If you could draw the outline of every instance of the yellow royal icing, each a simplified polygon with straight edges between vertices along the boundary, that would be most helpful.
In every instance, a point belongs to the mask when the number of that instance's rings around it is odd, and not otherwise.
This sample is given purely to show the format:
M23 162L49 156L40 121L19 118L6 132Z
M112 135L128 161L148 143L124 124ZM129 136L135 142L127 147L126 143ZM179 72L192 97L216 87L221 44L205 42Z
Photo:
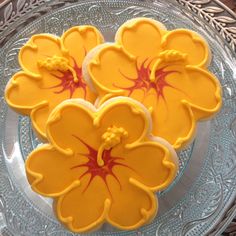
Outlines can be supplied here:
M166 188L172 181L177 173L178 165L175 151L164 141L150 136L150 125L151 119L149 113L143 105L132 99L125 97L119 97L106 102L97 110L90 104L81 99L73 99L65 101L56 107L49 117L47 124L47 136L49 143L35 149L28 157L26 163L27 176L33 190L42 195L55 198L55 208L58 219L74 232L86 232L96 229L106 222L120 229L128 230L135 229L151 221L156 213L158 205L155 192Z
M171 143L175 149L183 148L193 137L197 121L209 118L217 112L221 106L221 87L216 77L207 70L211 55L207 43L201 36L194 32L186 29L179 29L168 31L160 23L150 19L144 18L139 18L128 21L121 26L116 35L116 42L111 44L106 44L92 53L92 59L84 66L86 78L97 92L99 97L99 104L114 96L127 96L135 99L142 103L148 108L152 115L153 123L153 134L162 137Z
M19 53L19 62L23 71L15 74L10 81L6 88L5 97L8 104L14 109L20 113L31 116L33 126L38 134L42 139L46 138L45 130L47 118L54 107L64 100L72 98L82 98L93 103L96 98L95 94L90 90L83 79L82 70L82 63L87 53L93 48L103 42L102 35L95 27L89 26L72 27L68 30L59 38L55 36L47 34L41 34L32 36L30 40L22 47Z

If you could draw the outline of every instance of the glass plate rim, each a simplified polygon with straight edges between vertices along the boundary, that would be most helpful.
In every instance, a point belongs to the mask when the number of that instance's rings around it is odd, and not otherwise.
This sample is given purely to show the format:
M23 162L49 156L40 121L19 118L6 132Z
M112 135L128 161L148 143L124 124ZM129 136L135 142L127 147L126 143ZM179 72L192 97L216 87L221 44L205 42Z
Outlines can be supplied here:
M212 235L218 234L222 232L230 221L234 216L236 213L236 202L234 202L225 213L225 215L221 222L217 225L215 227L210 233ZM232 11L226 6L218 0L209 0L207 4L215 3L218 7L222 9L224 14L225 13L231 15L235 20L236 18L236 14ZM59 1L47 0L45 1L39 1L41 5L38 6L38 8L33 9L32 13L33 12L37 13L42 15L48 12L40 12L40 7L44 5L44 4L49 6L51 5L49 4L54 2L60 4L63 2L74 2L73 0L71 1ZM236 40L232 40L233 42L230 41L225 38L225 41L232 51L235 51ZM190 12L194 13L193 9L192 11L187 7L183 4L189 4L187 0L175 0L175 2L183 7L186 7ZM204 0L198 0L200 1L198 1L200 5L197 6L197 8L202 9L200 8L206 7ZM8 0L4 6L1 6L2 4L0 6L3 9L7 6L13 2L17 2L13 0ZM21 24L15 24L20 28ZM6 38L10 36L10 34L6 34ZM1 45L2 40L0 43L1 47L5 42ZM205 4L201 5L201 1ZM5 30L3 36L7 30L7 29ZM155 2L155 0L153 1L149 1L151 2ZM11 24L17 23L13 21L13 23ZM215 30L219 31L219 30L215 28ZM39 12L36 11L39 10Z

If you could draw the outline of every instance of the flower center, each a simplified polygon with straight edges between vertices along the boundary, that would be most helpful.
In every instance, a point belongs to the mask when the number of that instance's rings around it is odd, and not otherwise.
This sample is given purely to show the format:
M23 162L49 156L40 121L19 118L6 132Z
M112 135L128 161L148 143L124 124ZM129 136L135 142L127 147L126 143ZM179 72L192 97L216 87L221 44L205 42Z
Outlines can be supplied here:
M109 150L121 142L121 138L125 137L125 139L128 135L128 133L124 128L120 127L112 126L114 127L109 127L106 132L102 135L102 141L103 141L99 148L97 156L97 164L100 166L104 166L104 162L102 158L103 156L103 151L105 150Z
M127 96L131 96L135 90L143 90L144 94L142 103L143 102L147 94L150 90L154 90L156 92L157 98L161 98L165 101L164 93L164 89L167 87L183 92L181 90L171 85L167 80L167 76L174 73L181 73L178 70L170 69L170 66L174 65L178 65L179 62L183 62L187 59L187 54L180 52L176 50L166 50L159 54L159 57L155 61L155 62L151 69L151 65L154 59L147 58L142 62L140 66L138 66L138 59L136 62L137 74L137 78L130 78L123 74L121 75L126 79L133 82L133 85L126 87L121 87L114 84L114 86L120 89L127 91ZM152 107L148 107L151 108L152 111Z
M78 66L76 61L72 56L71 59L73 60L74 66L70 66L69 61L67 58L61 57L54 55L54 56L46 58L45 60L39 60L38 63L39 67L44 68L49 71L52 76L56 78L59 82L56 84L52 86L44 88L45 89L53 89L55 94L59 94L65 91L69 91L70 95L69 98L72 98L74 93L77 88L81 88L83 90L84 94L84 99L86 99L87 93L86 88L87 86L83 79L82 72L82 68ZM54 72L59 72L55 74Z
M171 63L176 62L185 61L188 55L175 50L167 50L160 53L159 58L159 59L155 65L154 66L150 75L150 81L154 83L155 81L156 83L159 77L156 72L159 70L154 69L159 66L162 63Z
M111 154L112 148L108 150L107 151L104 147L100 148L102 152L98 155L98 151L85 142L81 139L75 135L73 135L73 137L80 141L83 145L84 144L88 151L86 154L79 154L88 158L87 162L82 164L72 166L70 170L74 170L85 167L87 168L83 172L79 177L80 180L86 176L90 176L86 187L85 187L83 192L85 192L95 177L97 176L101 177L106 185L109 192L110 192L109 187L107 183L107 176L109 175L113 177L117 182L119 184L120 188L122 187L120 181L113 171L113 168L116 166L127 168L132 171L136 172L134 169L127 165L126 166L125 159L122 157L112 156ZM111 130L116 131L114 130L120 129L119 133L123 133L126 137L128 134L124 129L115 127L111 127L113 128L108 128L104 135L104 137L105 135L103 144L105 143L105 140L107 140L109 135L107 134L112 134ZM108 141L109 144L105 147L113 146L115 143L118 144L122 135L121 135L118 141L113 142L113 145ZM97 160L99 155L101 155L100 158L104 165L102 166L99 165Z
M69 60L67 58L63 57L61 57L54 55L53 57L49 57L44 60L39 60L38 63L39 67L47 69L49 71L55 71L59 70L63 72L70 71L73 77L73 81L78 84L79 80L77 76L76 72L73 67L72 68L69 64Z

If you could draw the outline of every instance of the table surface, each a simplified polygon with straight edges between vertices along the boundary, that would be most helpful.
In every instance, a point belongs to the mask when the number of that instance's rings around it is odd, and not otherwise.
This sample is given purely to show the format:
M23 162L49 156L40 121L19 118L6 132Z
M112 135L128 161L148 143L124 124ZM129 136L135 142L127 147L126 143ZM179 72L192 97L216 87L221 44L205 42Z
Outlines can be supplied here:
M236 236L236 216L233 221L228 227L222 235L227 236ZM236 0L219 0L223 3L236 13ZM0 0L0 4L4 2L5 1L7 0Z

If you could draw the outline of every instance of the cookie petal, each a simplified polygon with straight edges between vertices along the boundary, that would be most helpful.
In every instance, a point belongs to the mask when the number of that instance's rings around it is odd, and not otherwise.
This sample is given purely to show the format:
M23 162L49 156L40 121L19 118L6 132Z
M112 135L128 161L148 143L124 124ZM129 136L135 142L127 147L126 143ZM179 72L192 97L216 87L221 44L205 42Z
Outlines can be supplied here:
M177 148L181 148L183 146L193 138L196 122L200 119L209 118L218 111L221 105L221 92L219 83L213 75L198 67L194 66L186 66L185 61L177 61L172 64L169 62L163 62L159 61L155 65L152 72L153 86L153 90L148 92L151 93L156 94L156 104L149 101L152 106L153 110L152 116L153 120L153 131L154 135L159 136L165 139Z
M116 35L116 41L121 45L131 54L144 59L147 58L152 58L158 56L161 50L161 39L165 32L165 27L160 23L151 19L145 18L138 18L128 21L119 28Z
M173 100L167 104L164 100L159 100L156 108L152 111L153 127L153 134L157 136L161 137L169 142L175 149L179 149L184 147L188 142L190 142L193 137L195 130L196 122L190 106L180 100Z
M121 158L116 161L118 165L121 164L121 168L125 168L129 173L129 178L134 178L138 181L154 191L162 190L168 186L172 181L176 175L179 166L175 164L178 163L176 154L173 156L174 150L169 150L165 144L166 143L162 143L149 141L135 146L129 149L121 147L115 148L112 151L112 156ZM145 159L145 162L142 161Z
M76 61L77 65L81 67L85 56L91 49L100 44L103 43L103 38L100 32L95 27L91 26L77 26L71 28L64 33L61 38L63 47L64 47L69 51L69 55Z
M40 88L41 80L30 76L27 74L23 72L19 72L14 75L11 79L6 88L5 93L5 97L8 104L10 106L16 110L23 114L29 115L32 109L36 106L40 104L45 102L45 99L42 98L42 93ZM47 92L48 94L48 91L44 91Z
M33 190L45 196L49 196L54 197L61 195L80 184L78 177L87 169L82 167L76 170L76 172L70 169L74 166L85 163L87 159L86 157L76 155L72 157L66 156L56 150L50 145L43 145L32 152L29 156L26 162L26 170L27 176Z
M108 192L103 180L96 176L90 184L89 181L89 176L86 176L83 181L79 187L72 190L68 193L58 199L57 203L57 214L59 219L64 223L74 232L84 232L92 230L98 228L105 220L105 216L110 206L110 202Z
M136 67L136 63L135 59L124 51L121 47L114 44L107 44L99 49L95 52L91 52L94 56L87 65L85 70L88 74L88 80L90 80L93 86L97 92L100 98L107 94L116 94L120 95L128 93L121 88L133 85L132 79L135 79L137 76Z
M210 117L218 112L222 104L221 91L220 83L214 75L207 71L203 69L196 67L192 66L188 66L186 69L188 76L184 82L183 86L189 87L189 98L185 98L191 106L196 119L204 119Z
M106 132L108 128L114 126L118 127L122 127L127 133L127 137L121 140L123 144L128 144L132 145L133 143L143 139L151 129L151 118L148 110L140 103L130 98L124 97L119 97L108 100L100 107L101 115L96 118L96 125L101 126L101 135Z
M209 63L211 58L210 53L210 51L207 42L199 35L195 32L188 30L182 29L178 29L169 32L164 36L162 40L162 44L163 50L175 50L185 54L187 54L187 64L191 65L204 66L206 67Z
M114 172L120 182L120 186L117 182L113 177L109 177L109 187L112 197L112 202L110 210L107 216L107 221L111 224L118 228L125 230L130 230L138 228L151 221L155 216L157 209L157 200L153 192L149 190L144 186L132 178L128 179L128 175L125 169L123 173L118 167Z
M77 153L75 152L81 153L81 149L89 151L87 145L97 151L99 147L99 140L98 136L94 132L93 118L94 108L91 111L91 103L90 106L83 100L78 99L75 100L71 99L60 104L52 111L48 120L47 127L47 136L50 141L57 149L66 154Z
M35 35L31 37L31 38L21 49L19 53L19 62L24 71L28 72L34 76L42 76L42 75L46 70L40 68L38 65L39 60L44 60L50 57L57 56L62 57L67 53L62 51L61 43L59 38L55 36L47 34L38 34L40 35Z

